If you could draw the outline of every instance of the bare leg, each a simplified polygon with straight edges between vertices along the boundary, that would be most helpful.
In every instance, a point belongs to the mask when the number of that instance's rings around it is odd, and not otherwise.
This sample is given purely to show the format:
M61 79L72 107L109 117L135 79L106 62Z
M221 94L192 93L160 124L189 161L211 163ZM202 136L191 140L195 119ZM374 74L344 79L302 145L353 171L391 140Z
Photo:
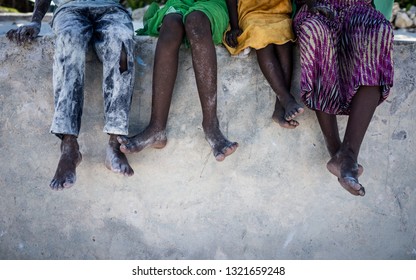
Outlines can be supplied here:
M341 146L341 141L340 139L338 126L337 122L336 115L331 115L321 111L315 111L321 130L323 134L326 146L329 153L331 157L335 156Z
M274 45L275 52L282 68L284 78L286 87L290 91L292 84L293 60L293 43L289 42L281 46ZM299 125L298 121L292 119L288 122L285 118L285 110L276 95L276 101L273 114L272 119L281 126L285 128L295 128Z
M355 96L352 101L352 105L345 134L344 139L338 152L330 160L327 165L329 171L334 174L338 175L341 186L354 195L364 195L365 191L361 184L358 182L359 168L357 160L361 145L370 122L380 99L381 94L379 87L361 87Z
M191 47L193 65L195 73L196 81L203 114L203 120L202 125L205 133L205 137L212 149L215 157L217 161L222 161L227 156L231 154L237 149L238 145L236 142L231 142L224 137L219 127L219 122L217 116L217 63L215 47L212 38L210 23L206 15L198 11L190 13L187 17L185 25L187 37L189 40Z
M321 129L323 134L327 149L332 159L340 149L341 143L337 121L336 115L332 115L325 113L321 111L315 111ZM339 178L341 175L339 169L334 169L328 166L329 171L333 174ZM363 167L358 163L358 178L363 172Z
M291 76L291 51L290 44L288 43L281 46L269 45L262 49L256 51L259 65L262 72L275 93L280 104L275 104L275 111L272 118L282 126L288 128L293 128L297 126L297 122L291 122L297 115L302 114L304 110L300 104L298 104L294 97L290 93L290 83L289 79ZM284 60L280 62L279 57ZM286 58L282 58L285 56L286 54Z
M121 152L120 149L120 144L117 140L117 135L111 134L110 135L109 142L107 147L106 152L105 166L110 170L116 173L118 173L127 176L131 176L135 173L131 167L128 162L126 155Z
M167 139L165 130L166 128L171 101L178 68L178 61L179 49L183 39L185 32L181 16L177 14L168 14L164 19L161 29L155 52L153 77L152 88L153 93L152 100L152 110L150 122L146 129L139 134L131 138L119 135L118 140L121 144L120 150L124 153L128 153L139 152L147 147L162 148L166 145Z
M277 97L276 95L276 99L275 108L272 117L273 121L280 125L281 127L285 128L292 129L296 128L299 124L299 122L298 121L294 119L286 120L285 115L285 110L284 108Z
M293 43L289 42L281 46L277 45L274 45L275 51L278 59L282 68L283 73L286 87L290 92L291 87L293 67L292 59L293 53ZM282 127L291 129L295 128L300 124L295 120L293 119L288 122L285 118L285 110L276 95L275 109L271 118Z
M77 137L72 135L64 135L62 139L61 146L61 156L54 177L51 181L49 186L54 190L62 190L65 188L69 188L73 186L76 180L76 168L82 160L82 156L79 150L79 146L77 141Z

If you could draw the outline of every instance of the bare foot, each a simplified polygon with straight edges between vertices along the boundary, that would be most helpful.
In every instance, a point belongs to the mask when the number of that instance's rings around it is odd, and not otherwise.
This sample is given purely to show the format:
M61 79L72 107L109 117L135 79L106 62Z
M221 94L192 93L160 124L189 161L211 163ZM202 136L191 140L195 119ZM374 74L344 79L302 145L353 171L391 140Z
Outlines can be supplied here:
M341 186L345 189L352 194L356 196L364 196L365 194L365 188L359 183L357 178L349 177L344 177L342 178L338 178L338 180Z
M238 142L230 142L228 139L227 140L219 129L214 129L209 131L204 129L205 133L205 137L207 141L211 147L213 151L214 157L215 157L217 161L222 161L228 156L235 152L238 146Z
M284 107L285 114L284 115L285 120L289 121L294 119L296 117L304 112L304 111L303 107L292 98L290 101L288 101Z
M137 135L130 138L123 136L118 136L117 139L120 144L120 151L126 154L131 153L136 153L142 151L144 148L149 147L160 149L166 146L167 140L166 131L154 131L148 127L143 131Z
M118 173L127 176L131 176L135 173L131 167L128 162L126 155L120 151L120 144L117 140L117 135L110 135L110 137L106 152L105 166L110 170L116 173Z
M290 120L286 120L285 116L285 112L279 100L276 97L275 109L273 113L272 119L283 128L292 129L296 128L299 124L296 120L292 119Z
M360 184L358 180L358 176L363 172L363 167L359 168L360 165L358 165L351 152L345 151L339 151L327 164L327 169L334 175L338 177L338 180L342 187L352 194L358 196L365 196L365 191L364 187Z
M332 160L333 158L327 163L327 169L334 175L338 178L342 177L341 176L341 170L339 165L334 163ZM362 165L357 163L358 167L357 172L357 178L361 176L364 170L363 166Z
M65 188L69 188L73 186L76 180L76 168L82 160L82 156L79 150L79 146L76 137L71 135L65 135L62 140L61 145L61 156L54 177L51 181L49 185L53 190L62 190Z

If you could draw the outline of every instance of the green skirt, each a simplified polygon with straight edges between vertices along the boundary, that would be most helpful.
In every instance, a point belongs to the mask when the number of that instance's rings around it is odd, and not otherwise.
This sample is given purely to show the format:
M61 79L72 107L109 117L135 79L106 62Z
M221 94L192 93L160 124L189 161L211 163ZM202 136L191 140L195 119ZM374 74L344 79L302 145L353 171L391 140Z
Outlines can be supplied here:
M168 0L164 6L160 8L158 4L154 3L150 5L143 18L144 27L136 31L137 35L143 35L158 36L160 28L162 24L165 15L172 13L177 13L183 16L184 23L188 14L194 11L202 11L210 20L213 41L216 45L222 43L223 34L228 26L229 20L227 7L225 0Z

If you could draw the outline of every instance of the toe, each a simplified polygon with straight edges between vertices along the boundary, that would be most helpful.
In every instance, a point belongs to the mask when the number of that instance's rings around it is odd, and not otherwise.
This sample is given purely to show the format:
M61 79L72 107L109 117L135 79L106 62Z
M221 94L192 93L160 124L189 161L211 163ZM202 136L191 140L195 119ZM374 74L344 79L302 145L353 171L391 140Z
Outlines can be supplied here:
M360 183L361 188L359 189L358 193L360 196L364 196L365 194L365 189L363 186L362 187Z
M353 195L358 196L363 196L365 195L365 191L364 187L360 184L356 178L350 177L346 177L342 178L338 178L338 180L342 187L346 190Z
M54 178L50 183L49 185L52 190L54 190L58 187L56 185L56 181Z
M117 136L117 141L121 144L126 144L128 141L127 137L123 136Z
M121 152L127 154L125 153L129 153L129 149L127 148L126 144L121 144L119 148Z
M289 123L289 125L295 127L299 125L299 124L300 123L295 120L290 120Z
M224 153L217 151L218 152L214 152L214 156L216 160L220 162L224 160L225 158L225 157Z

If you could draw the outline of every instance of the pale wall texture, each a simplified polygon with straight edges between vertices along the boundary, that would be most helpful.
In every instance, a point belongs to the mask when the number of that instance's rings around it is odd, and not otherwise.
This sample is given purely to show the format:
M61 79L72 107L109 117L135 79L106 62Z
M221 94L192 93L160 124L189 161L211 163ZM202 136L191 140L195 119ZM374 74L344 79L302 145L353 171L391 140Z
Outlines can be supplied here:
M83 160L77 171L77 184L71 189L55 193L48 186L59 158L59 139L48 133L53 112L52 73L53 39L48 36L40 38L32 45L19 47L10 43L2 36L0 43L0 259L416 259L416 193L415 108L416 43L395 42L395 83L389 99L378 108L365 138L359 160L366 170L360 179L367 191L366 197L354 197L340 187L335 177L325 169L328 157L314 113L308 110L299 118L300 126L294 130L286 130L271 121L275 97L260 71L254 53L245 58L231 58L223 47L217 47L219 80L218 113L222 129L229 139L240 143L239 149L222 163L216 162L204 137L201 125L201 113L189 50L184 48L180 52L180 65L168 127L168 145L162 150L149 149L128 157L136 175L127 179L112 173L104 167L105 146L108 138L102 131L103 115L101 88L101 67L92 51L88 56L83 123L79 139ZM147 125L150 115L152 66L155 38L141 37L137 39L136 84L131 116L131 134L137 133ZM293 92L298 92L299 66L296 59ZM343 116L340 127L344 129L346 120Z

